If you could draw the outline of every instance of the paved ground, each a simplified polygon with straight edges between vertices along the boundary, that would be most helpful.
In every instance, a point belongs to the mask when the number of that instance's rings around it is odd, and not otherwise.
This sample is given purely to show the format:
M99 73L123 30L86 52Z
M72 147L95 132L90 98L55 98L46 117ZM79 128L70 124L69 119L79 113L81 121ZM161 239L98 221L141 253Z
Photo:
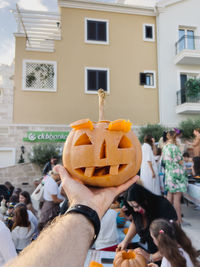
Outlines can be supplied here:
M198 250L200 250L200 208L199 210L195 210L195 205L190 203L189 202L188 206L185 204L182 205L182 210L183 216L184 214L183 220L190 223L192 225L183 227L183 229L187 234L189 238L190 238L192 242L194 247Z

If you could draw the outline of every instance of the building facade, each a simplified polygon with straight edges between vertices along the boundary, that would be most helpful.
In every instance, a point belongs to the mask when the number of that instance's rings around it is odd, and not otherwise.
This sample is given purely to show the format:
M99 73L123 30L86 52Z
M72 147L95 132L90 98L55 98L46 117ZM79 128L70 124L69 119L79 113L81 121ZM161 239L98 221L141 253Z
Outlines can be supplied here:
M175 126L182 121L191 118L191 119L200 118L200 95L198 94L194 97L188 96L185 89L185 83L190 79L200 78L200 29L199 14L200 2L197 0L164 0L157 3L157 21L158 43L158 58L159 94L159 101L160 123L169 126Z

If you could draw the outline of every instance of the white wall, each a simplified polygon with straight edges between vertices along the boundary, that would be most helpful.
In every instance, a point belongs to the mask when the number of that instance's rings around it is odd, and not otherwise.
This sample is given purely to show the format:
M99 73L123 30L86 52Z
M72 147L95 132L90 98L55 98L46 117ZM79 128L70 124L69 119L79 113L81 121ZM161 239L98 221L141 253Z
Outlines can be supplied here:
M176 114L176 91L180 90L180 82L179 73L184 71L195 72L200 72L200 66L184 65L175 65L174 61L175 57L175 43L179 40L178 31L179 25L184 26L193 26L197 28L195 34L195 35L200 36L200 18L199 14L200 6L200 0L182 0L182 2L172 5L160 11L157 19L158 33L158 55L159 77L159 91L160 113L160 123L165 125L174 126L178 124L179 122L188 118L199 118L200 114L196 115L182 115Z

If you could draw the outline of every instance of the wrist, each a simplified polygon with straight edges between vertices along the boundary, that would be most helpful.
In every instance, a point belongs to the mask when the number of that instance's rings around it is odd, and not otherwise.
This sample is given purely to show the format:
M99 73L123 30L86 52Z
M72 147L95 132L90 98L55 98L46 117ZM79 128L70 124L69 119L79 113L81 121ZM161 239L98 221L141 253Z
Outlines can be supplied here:
M151 263L154 262L153 257L153 255L151 254L149 254L149 260L147 260Z
M77 205L70 206L68 210L67 210L65 214L72 214L70 213L80 214L86 218L93 226L94 230L94 235L93 242L95 241L99 233L100 229L100 220L98 215L96 211L90 207L86 205L81 204L77 204Z

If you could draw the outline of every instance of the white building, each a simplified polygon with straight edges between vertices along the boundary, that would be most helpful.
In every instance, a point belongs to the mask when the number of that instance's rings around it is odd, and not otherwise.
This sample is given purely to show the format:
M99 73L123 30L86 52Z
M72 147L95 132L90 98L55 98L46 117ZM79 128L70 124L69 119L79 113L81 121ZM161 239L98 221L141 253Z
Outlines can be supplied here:
M157 2L156 8L157 10L157 29L158 51L159 102L160 118L160 123L164 125L175 126L181 121L190 118L200 118L200 96L194 99L185 96L184 85L187 80L192 77L200 78L200 15L199 17L200 4L200 0L163 0Z

